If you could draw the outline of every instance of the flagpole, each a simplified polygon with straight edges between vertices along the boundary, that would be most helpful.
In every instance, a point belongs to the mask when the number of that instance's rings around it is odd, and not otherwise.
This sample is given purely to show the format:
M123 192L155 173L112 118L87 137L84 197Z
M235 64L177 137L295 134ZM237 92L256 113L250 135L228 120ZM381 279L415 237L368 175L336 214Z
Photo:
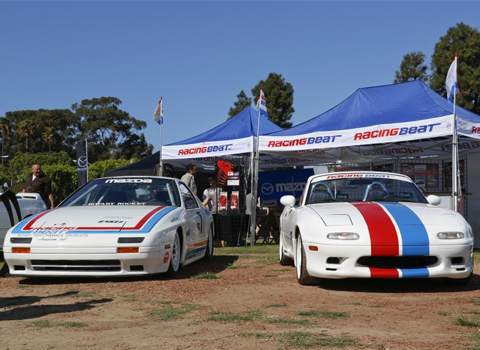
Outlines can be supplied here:
M159 165L158 176L162 176L164 175L162 169L162 135L163 121L160 125L160 141L159 160Z

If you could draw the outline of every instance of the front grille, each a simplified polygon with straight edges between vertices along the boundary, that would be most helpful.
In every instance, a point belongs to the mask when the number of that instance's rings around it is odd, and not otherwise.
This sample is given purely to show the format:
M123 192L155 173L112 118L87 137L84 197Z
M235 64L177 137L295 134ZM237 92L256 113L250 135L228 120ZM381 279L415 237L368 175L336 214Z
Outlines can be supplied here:
M85 271L108 272L121 271L121 265L119 260L32 260L31 262L33 270L40 271Z
M396 268L400 269L417 268L422 268L432 266L438 262L438 258L434 256L395 256L391 257L362 257L356 262L361 265L373 268L382 268L387 269Z

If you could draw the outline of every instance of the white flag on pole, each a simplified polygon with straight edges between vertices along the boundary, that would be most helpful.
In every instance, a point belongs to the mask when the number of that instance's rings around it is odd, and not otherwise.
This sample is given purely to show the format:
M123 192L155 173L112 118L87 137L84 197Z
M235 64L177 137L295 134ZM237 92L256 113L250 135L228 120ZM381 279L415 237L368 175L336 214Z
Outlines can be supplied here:
M455 57L448 71L446 79L445 86L447 93L447 99L451 102L453 102L454 96L454 94L456 94L460 93L460 87L458 83L457 62L457 54L455 54Z

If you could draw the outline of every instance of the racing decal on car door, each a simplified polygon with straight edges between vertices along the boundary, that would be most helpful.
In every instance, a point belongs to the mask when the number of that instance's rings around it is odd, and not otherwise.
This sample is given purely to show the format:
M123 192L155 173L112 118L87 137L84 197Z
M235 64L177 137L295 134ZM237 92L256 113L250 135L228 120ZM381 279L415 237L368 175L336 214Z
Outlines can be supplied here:
M382 204L361 202L357 203L352 203L362 215L368 227L371 241L371 256L404 256L429 255L429 241L426 229L419 217L409 208L402 204L398 203L388 203L382 202ZM390 269L370 268L371 277L378 278L419 277L428 277L429 273L427 268L404 269ZM401 253L399 242L401 237Z

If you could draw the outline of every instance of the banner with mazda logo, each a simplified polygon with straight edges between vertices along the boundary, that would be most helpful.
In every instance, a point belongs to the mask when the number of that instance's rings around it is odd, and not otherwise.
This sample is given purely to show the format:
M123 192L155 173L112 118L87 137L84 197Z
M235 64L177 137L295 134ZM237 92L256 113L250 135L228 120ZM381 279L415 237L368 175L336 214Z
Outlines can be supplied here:
M293 195L298 199L301 195L305 187L308 177L314 174L314 169L299 169L297 170L262 172L259 173L259 193L261 200L263 206L276 206L280 205L279 199L285 195Z
M88 182L88 168L87 145L87 141L85 140L80 141L76 142L77 160L77 169L78 183L78 187L82 186Z

